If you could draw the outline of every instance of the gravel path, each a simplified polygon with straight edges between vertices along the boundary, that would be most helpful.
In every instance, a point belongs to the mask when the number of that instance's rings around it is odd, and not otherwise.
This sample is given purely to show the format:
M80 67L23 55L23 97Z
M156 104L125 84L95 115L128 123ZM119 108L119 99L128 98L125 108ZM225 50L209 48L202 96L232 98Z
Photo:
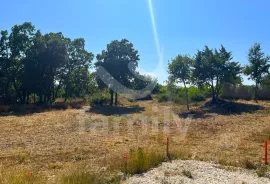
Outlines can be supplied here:
M130 178L127 182L129 184L181 184L226 184L265 184L270 183L270 179L262 177L260 179L254 171L240 169L232 171L232 170L222 168L221 166L209 163L189 160L189 161L176 160L171 163L164 163L159 167L152 170L146 173L141 176L134 176ZM183 170L190 171L193 178L188 178L188 173L183 175Z

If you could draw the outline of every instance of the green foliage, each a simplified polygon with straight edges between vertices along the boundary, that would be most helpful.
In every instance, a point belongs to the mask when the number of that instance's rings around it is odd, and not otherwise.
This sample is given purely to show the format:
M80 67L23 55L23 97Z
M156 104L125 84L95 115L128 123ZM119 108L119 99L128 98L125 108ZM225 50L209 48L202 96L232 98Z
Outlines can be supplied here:
M243 72L244 74L249 76L249 80L250 79L255 81L255 100L257 100L257 94L259 87L259 85L263 83L263 80L266 84L266 81L264 81L264 76L269 73L270 64L268 64L270 57L265 55L262 51L260 45L261 44L256 43L250 48L248 56L249 64L244 68Z
M199 94L197 95L191 96L191 101L196 102L201 102L206 100L206 99L203 95Z
M122 91L123 89L122 85L126 87L132 87L132 82L134 79L134 73L136 73L136 69L138 66L139 57L138 52L133 46L133 44L126 39L119 40L113 40L109 45L108 43L106 50L101 51L103 53L96 55L97 61L95 64L97 70L98 82L103 86L105 85L114 91L116 94ZM111 91L111 106L113 99L113 94ZM117 98L114 103L117 105Z
M270 89L270 74L267 74L267 75L263 77L262 83L261 83L263 88L267 88Z
M147 87L147 84L148 86L151 82L153 84L157 84L157 85L153 90L154 93L157 93L158 89L157 79L154 78L149 75L143 75L138 73L140 72L136 72L136 76L134 76L134 77L131 84L132 85L132 89L139 90L145 90L143 89Z
M158 102L165 102L169 101L169 97L168 94L164 93L162 93L158 95L157 98L158 98Z
M162 93L158 94L157 97L159 102L164 102L171 101L175 103L182 104L186 103L185 90L183 87L169 86L164 86L162 89ZM190 86L192 87L187 88L188 94L189 92L188 100L194 102L196 102L205 101L207 96L208 96L208 89L205 87L199 88L194 86ZM169 88L170 90L170 91L168 90ZM166 90L168 91L165 91Z
M91 84L91 77L92 77L89 73L88 69L90 68L92 60L93 60L94 56L92 53L86 51L85 48L85 41L82 37L77 39L72 40L70 39L66 39L67 45L67 49L69 57L69 60L64 68L64 71L61 71L66 75L62 75L60 79L63 83L63 85L65 89L65 97L66 99L72 97L82 97L89 92L88 85L89 84Z
M85 50L85 42L83 38L79 38L74 40L65 37L61 32L57 33L48 33L43 35L40 31L36 31L34 26L30 22L26 22L21 25L17 25L13 26L9 35L7 31L1 31L0 48L0 93L9 103L14 96L16 102L18 97L21 104L29 103L30 96L37 95L40 103L51 104L60 95L57 93L65 93L66 98L75 97L81 97L88 93L89 73L90 64L93 59L93 54Z
M188 111L189 109L189 100L187 86L185 86L191 82L191 74L192 76L191 67L192 62L193 64L193 59L187 56L178 55L175 59L173 59L171 63L170 62L168 68L169 76L169 80L175 81L175 82L184 84L185 92L185 97L187 108Z
M208 96L209 92L209 91L206 86L201 87L199 88L195 86L190 86L188 89L189 97L190 95L190 100L194 102L198 102L205 101L207 96Z
M108 94L109 93L96 92L98 93L95 93L89 97L90 105L90 106L103 105L107 104L110 100L110 98Z
M226 51L225 47L221 46L220 50L213 49L215 50L209 49L206 45L204 50L197 52L195 61L193 67L194 67L193 74L193 82L200 86L204 85L208 86L211 90L212 96L212 100L215 101L217 100L220 94L221 87L226 83L234 84L238 83L242 80L239 75L241 71L240 63L231 61L233 58L231 52Z

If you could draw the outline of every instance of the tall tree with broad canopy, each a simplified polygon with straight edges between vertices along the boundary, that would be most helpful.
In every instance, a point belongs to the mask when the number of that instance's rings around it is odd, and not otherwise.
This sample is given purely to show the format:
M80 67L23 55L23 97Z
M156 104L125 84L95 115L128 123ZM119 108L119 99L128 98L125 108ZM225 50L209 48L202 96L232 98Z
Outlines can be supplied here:
M9 76L15 90L17 98L18 97L19 97L21 104L25 103L26 98L27 94L27 90L24 85L26 82L24 75L25 71L23 61L26 57L26 53L28 52L30 48L33 44L33 38L35 30L35 27L30 22L26 22L20 25L16 25L12 27L11 32L9 36L8 49L10 52L8 62L8 66Z
M66 45L65 43L65 39L62 33L50 33L43 35L38 31L34 38L34 44L29 51L26 56L25 63L26 79L31 82L29 86L36 86L31 92L35 92L39 97L39 102L48 104L53 102L55 95L56 82L60 73L60 69L65 66L68 58Z
M175 82L183 84L185 89L185 94L187 110L189 110L189 105L188 94L187 83L188 85L191 81L192 73L191 68L193 61L193 59L186 55L179 55L172 59L171 63L169 63L168 67L169 79Z
M215 103L219 101L220 90L225 83L235 84L241 82L241 79L239 75L241 72L241 67L239 63L232 61L233 58L231 52L228 52L222 44L220 50L214 49L215 50L209 49L206 45L203 51L198 51L195 57L195 61L193 67L194 67L193 74L193 82L199 86L205 85L209 87L211 91L212 97L212 103Z
M83 97L86 93L87 91L85 87L88 84L89 80L88 81L89 75L89 71L88 71L91 66L92 60L94 59L94 55L90 52L88 52L85 48L85 41L83 38L79 38L72 40L68 38L66 40L67 43L68 59L65 66L64 67L64 73L63 78L60 79L61 83L63 82L65 90L65 100L70 97Z
M270 64L268 64L270 57L265 55L262 51L261 47L259 43L255 43L249 50L248 57L249 64L244 68L243 72L244 74L249 76L249 80L250 79L255 81L255 100L257 103L257 95L260 84L262 83L266 74L270 74L269 73Z
M117 97L118 93L122 90L121 85L132 88L132 80L138 66L139 57L138 52L134 47L132 43L126 39L119 40L113 40L109 45L108 43L106 50L103 50L102 53L97 55L97 61L95 64L97 71L97 75L104 80L103 82L111 89L110 92L111 98L110 105L114 104L113 103L113 93L115 93L115 106L117 106L118 101Z

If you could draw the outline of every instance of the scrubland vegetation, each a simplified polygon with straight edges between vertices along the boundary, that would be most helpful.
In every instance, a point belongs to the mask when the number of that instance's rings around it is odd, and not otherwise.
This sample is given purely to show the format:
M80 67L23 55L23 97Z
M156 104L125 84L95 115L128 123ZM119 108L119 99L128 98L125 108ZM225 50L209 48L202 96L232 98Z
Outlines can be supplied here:
M195 56L178 55L168 63L169 78L166 84L158 84L156 79L138 72L139 53L128 39L114 40L96 57L96 62L92 63L95 55L85 49L85 42L83 38L73 39L67 38L61 33L51 33L43 34L35 29L31 22L13 26L11 32L1 31L0 49L0 183L121 183L124 176L143 173L165 161L173 159L189 159L216 162L224 166L242 167L257 170L258 176L263 176L269 170L268 166L263 166L263 141L270 138L270 128L269 75L269 57L265 56L259 44L254 44L248 52L249 63L246 67L233 60L232 53L226 50L224 46L219 49L211 49L207 47L197 52ZM243 85L241 77L244 73L255 82L254 86ZM185 176L192 178L192 172L182 171ZM167 153L167 137L170 140ZM90 72L91 68L96 70Z

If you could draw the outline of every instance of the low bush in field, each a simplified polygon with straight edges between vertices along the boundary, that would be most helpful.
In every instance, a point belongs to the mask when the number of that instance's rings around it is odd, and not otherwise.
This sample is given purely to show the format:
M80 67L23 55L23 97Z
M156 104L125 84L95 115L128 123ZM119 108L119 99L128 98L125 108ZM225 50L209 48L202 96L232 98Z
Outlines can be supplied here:
M206 100L205 96L198 94L197 95L191 96L191 101L195 102L199 102L204 101Z
M106 104L110 101L110 97L109 94L100 93L96 93L91 96L90 97L89 102L90 100L90 104L91 106L102 105Z
M157 98L158 98L158 102L165 102L169 101L169 97L168 94L164 93L162 93L158 95Z
M180 104L184 104L186 103L185 90L185 89L181 87L182 88L177 88L170 91L169 90L165 91L164 92L165 88L163 90L158 96L157 94L158 101L161 102L171 101ZM205 101L209 93L207 88L198 88L193 86L188 88L188 100L194 102L198 102Z

